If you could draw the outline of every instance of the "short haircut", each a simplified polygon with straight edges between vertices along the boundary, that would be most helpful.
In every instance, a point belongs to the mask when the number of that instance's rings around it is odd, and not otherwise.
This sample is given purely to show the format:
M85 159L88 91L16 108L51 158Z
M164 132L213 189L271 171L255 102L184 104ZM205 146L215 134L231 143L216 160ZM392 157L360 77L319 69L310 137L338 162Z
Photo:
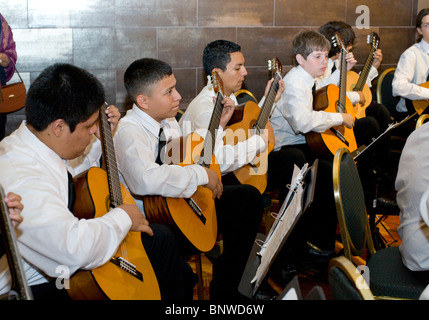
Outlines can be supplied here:
M173 74L172 68L166 63L160 60L151 58L143 58L134 61L126 70L124 76L124 85L131 100L135 103L138 95L143 94L151 96L155 84L167 77Z
M294 60L295 65L299 65L296 59L296 55L299 54L305 58L303 59L307 59L308 55L315 51L329 51L330 47L330 42L322 35L316 31L300 31L295 37L293 41L292 48L292 53Z
M69 127L72 133L75 129L76 125L87 120L102 106L105 101L105 95L103 86L97 78L90 73L78 67L68 64L59 63L45 68L29 88L26 98L25 106L26 118L27 124L31 125L36 131L41 131L47 128L49 124L58 119L63 119Z
M416 28L421 28L423 18L427 15L429 15L429 8L423 8L425 9L420 10L416 18ZM423 38L424 37L420 34L417 34L417 37L416 42L420 42Z
M227 40L215 40L206 46L203 52L203 64L204 70L207 76L211 75L213 68L218 68L225 72L227 64L231 61L230 54L236 52L241 52L241 47L237 44Z

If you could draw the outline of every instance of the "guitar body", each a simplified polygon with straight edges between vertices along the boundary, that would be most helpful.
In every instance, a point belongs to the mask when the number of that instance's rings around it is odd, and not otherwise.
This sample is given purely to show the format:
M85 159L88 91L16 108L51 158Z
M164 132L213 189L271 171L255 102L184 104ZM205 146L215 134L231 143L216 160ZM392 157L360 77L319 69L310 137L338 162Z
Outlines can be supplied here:
M413 100L412 102L415 109L420 116L429 105L429 100ZM419 85L422 87L427 88L429 89L429 81Z
M211 190L202 186L198 186L196 191L191 198L201 210L204 217L204 222L195 212L184 198L175 198L159 196L145 196L143 200L145 212L148 220L152 223L158 223L166 225L176 231L180 231L195 248L202 252L210 251L214 246L217 236L217 221L215 203ZM196 133L192 133L184 139L180 140L180 152L183 156L180 163L171 160L180 158L171 154L171 146L167 143L167 153L169 157L167 164L176 164L182 166L198 163L199 157L203 149L204 139ZM209 168L215 171L220 179L221 177L220 168L213 154ZM176 146L173 153L177 153L179 149Z
M234 175L241 184L248 184L257 188L261 194L265 191L267 184L268 160L268 154L273 150L275 143L274 133L270 122L268 121L265 128L268 132L268 147L264 152L259 154L255 159L253 164L247 164L234 171ZM261 111L260 107L254 101L249 101L244 106L241 119L231 124L225 131L224 143L233 146L248 139L251 135L251 132Z
M135 266L137 270L142 273L142 279L139 279L124 270L116 264L110 261L99 267L89 271L78 271L70 280L70 288L67 292L72 299L87 299L94 300L101 299L124 300L155 300L160 299L160 293L156 276L142 243L141 238L141 233L130 231L124 239L114 256L117 257L122 257ZM94 167L75 177L76 197L76 201L74 209L74 215L80 219L89 219L101 217L110 210L109 190L106 170ZM134 204L134 200L125 187L121 184L123 203Z
M365 99L365 104L359 104L359 103L354 106L355 113L356 119L360 119L366 116L366 109L370 104L372 100L372 93L369 87L365 84L362 90L363 95L364 93ZM360 76L356 72L352 71L348 71L347 74L347 82L348 86L347 91L354 91L355 88Z
M340 148L346 148L351 152L357 149L356 140L354 134L353 129L348 129L343 125L338 128L336 128L345 138L348 142L349 146L344 143L330 130L320 133L312 131L306 134L306 140L310 148L316 155L326 159L332 159L336 151ZM314 103L314 110L337 113L338 112L337 108L339 93L339 88L334 85L329 85L317 91ZM345 112L350 114L354 117L355 115L353 106L348 98L346 99Z

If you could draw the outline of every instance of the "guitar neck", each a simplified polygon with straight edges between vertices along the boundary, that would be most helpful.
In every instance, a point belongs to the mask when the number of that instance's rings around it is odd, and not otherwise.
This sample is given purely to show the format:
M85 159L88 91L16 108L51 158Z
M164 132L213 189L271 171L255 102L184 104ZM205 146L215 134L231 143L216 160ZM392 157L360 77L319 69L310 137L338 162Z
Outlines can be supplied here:
M258 134L264 129L266 125L271 114L272 108L274 104L275 98L279 89L279 82L281 79L281 75L277 72L275 75L274 80L270 88L266 98L260 112L255 125Z
M114 208L117 207L123 203L122 193L121 188L115 152L114 147L113 138L108 117L105 111L107 107L107 103L105 106L101 107L100 112L100 124L102 140L102 149L103 157L108 179L110 202L110 206Z
M218 92L217 95L216 100L210 122L208 127L208 131L204 141L204 144L200 159L200 164L208 168L210 166L214 150L216 139L216 131L219 127L223 107L222 103L223 97L222 93Z
M12 280L11 292L8 295L7 299L27 300L31 300L33 299L31 291L27 284L24 270L18 248L16 237L15 230L9 217L9 210L5 202L5 194L2 186L0 184L0 205L1 209L0 226L0 238L4 244ZM0 297L1 300L4 297Z
M344 49L341 50L340 73L339 94L338 112L344 113L345 111L346 99L347 76L347 68L346 57L347 51Z
M357 82L355 88L352 90L357 91L362 91L365 85L374 59L374 55L375 49L376 48L372 47L368 56L366 62Z

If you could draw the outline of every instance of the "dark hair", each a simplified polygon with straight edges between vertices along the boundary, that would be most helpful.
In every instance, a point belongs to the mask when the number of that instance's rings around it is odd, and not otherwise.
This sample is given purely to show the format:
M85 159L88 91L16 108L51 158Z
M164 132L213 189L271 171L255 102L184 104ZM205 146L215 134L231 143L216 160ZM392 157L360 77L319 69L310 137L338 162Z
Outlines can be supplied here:
M338 32L341 36L343 40L346 47L349 45L353 45L355 38L355 34L353 28L348 24L344 22L340 21L332 21L325 24L319 28L319 32L325 36L331 43L331 48L329 52L329 57L335 56L341 50L336 46L332 46L332 37Z
M231 60L230 54L236 52L241 52L241 47L237 44L227 40L215 40L206 46L203 52L203 65L206 75L211 75L213 68L219 68L223 71L225 71L227 65Z
M429 8L423 8L425 9L420 10L416 18L416 28L421 28L423 18L427 15L429 15ZM418 33L417 36L416 42L420 42L421 41L423 37L422 35Z
M76 125L87 120L102 106L105 101L105 95L103 87L99 80L94 76L88 72L73 65L59 63L48 67L39 75L29 89L27 95L25 104L26 120L35 130L40 131L46 129L49 124L58 119L63 119L69 127L72 133L75 129Z
M328 40L322 35L316 31L300 31L295 37L292 44L292 53L295 65L299 65L296 59L296 55L299 54L305 59L307 59L308 55L315 51L324 51L324 50L328 51L330 48L330 44Z
M130 98L136 103L136 97L140 94L151 95L154 84L167 77L173 74L172 69L168 64L158 59L146 58L141 58L143 59L135 60L126 70L124 76L124 85Z

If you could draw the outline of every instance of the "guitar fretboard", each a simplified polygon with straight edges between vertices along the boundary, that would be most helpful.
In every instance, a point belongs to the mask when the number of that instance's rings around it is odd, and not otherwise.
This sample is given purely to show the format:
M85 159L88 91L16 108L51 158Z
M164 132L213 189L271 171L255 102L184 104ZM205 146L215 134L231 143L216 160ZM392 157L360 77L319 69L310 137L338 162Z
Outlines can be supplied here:
M346 95L347 69L346 56L347 52L343 47L341 51L340 72L339 95L339 102L337 108L338 108L338 112L344 113L345 112L346 100Z
M200 164L208 168L210 166L214 150L216 139L216 131L219 127L223 106L221 102L223 99L223 95L219 92L217 95L215 104L214 108L209 125L207 134L205 138L204 143L203 149L201 153L201 159Z
M279 82L281 79L281 75L277 72L275 75L274 80L270 88L266 98L260 112L255 125L255 129L256 129L259 135L260 131L264 129L266 125L271 114L272 108L274 104L275 98L279 89Z
M123 203L120 182L115 153L112 133L111 131L110 124L108 121L108 117L105 112L107 105L101 107L100 112L100 117L103 152L103 158L105 162L106 169L108 180L110 200L110 206L115 208Z

